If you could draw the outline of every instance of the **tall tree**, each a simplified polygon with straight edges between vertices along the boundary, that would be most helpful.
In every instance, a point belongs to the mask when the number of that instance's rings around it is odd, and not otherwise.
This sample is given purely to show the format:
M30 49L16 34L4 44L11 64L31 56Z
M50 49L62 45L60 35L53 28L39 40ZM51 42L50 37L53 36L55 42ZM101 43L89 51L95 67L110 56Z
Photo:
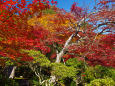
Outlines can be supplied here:
M90 12L83 8L79 7L78 7L76 3L73 3L70 14L68 13L55 7L56 1L52 0L51 0L52 6L49 5L49 1L47 0L35 0L30 4L26 4L28 3L24 0L15 0L17 1L9 0L4 0L0 2L0 8L4 8L0 10L0 43L0 55L4 58L8 57L11 61L18 62L18 58L21 57L21 61L33 61L29 63L30 67L40 79L41 84L42 83L44 82L41 82L40 74L36 72L37 67L33 68L34 63L39 65L41 71L41 67L44 67L51 66L53 71L57 71L57 69L64 68L68 71L63 70L60 72L67 72L68 76L62 76L65 77L72 77L76 74L72 72L73 75L71 75L71 71L75 71L73 67L68 67L66 66L65 62L71 58L78 58L83 61L88 63L90 65L95 65L99 64L104 66L115 67L115 58L114 53L115 53L114 49L115 45L114 43L115 37L114 30L115 18L113 14L115 14L115 12L110 3L113 1L100 0L102 1L98 2L96 7L94 7L94 12ZM55 72L51 72L50 77L51 75L50 81L55 83L59 78L60 74L56 76ZM49 10L54 12L52 14L48 13ZM21 53L21 50L27 52L25 53ZM65 65L60 64L64 62ZM37 51L41 51L42 52L37 52ZM55 58L56 59L51 59L51 58Z

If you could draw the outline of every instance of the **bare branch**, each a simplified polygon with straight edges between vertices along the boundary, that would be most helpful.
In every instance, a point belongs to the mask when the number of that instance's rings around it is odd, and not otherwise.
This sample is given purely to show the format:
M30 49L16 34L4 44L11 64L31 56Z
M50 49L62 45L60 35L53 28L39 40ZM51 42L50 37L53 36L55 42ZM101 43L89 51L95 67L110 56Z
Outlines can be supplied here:
M99 28L101 26L111 24L115 24L115 21L108 21L110 22L106 22L99 24L98 24L96 28Z

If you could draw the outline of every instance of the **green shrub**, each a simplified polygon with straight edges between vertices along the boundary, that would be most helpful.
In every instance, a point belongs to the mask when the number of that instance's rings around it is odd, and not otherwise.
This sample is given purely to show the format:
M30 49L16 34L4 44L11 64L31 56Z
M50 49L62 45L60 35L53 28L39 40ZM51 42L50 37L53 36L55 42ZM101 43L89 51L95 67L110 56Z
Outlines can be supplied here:
M94 80L90 82L91 83L85 86L115 86L115 81L111 78L107 78L103 79L94 79Z
M52 63L52 73L51 71L52 74L57 76L59 79L63 79L69 77L67 78L72 78L76 76L76 69L73 67L69 67L61 63Z

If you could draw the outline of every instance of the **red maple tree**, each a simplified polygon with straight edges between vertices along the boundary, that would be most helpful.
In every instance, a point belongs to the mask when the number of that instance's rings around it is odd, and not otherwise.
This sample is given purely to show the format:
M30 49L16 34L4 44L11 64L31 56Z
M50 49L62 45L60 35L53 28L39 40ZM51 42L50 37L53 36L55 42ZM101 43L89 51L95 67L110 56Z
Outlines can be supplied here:
M20 53L20 49L34 49L38 47L39 48L45 53L51 51L49 50L51 49L47 50L45 45L42 40L44 40L48 34L48 31L41 27L42 26L35 27L37 26L29 26L27 23L28 19L35 15L37 13L36 17L41 17L42 15L42 11L50 8L50 4L48 0L34 0L30 3L29 3L25 0L3 0L1 1L0 2L0 35L0 39L1 37L0 44L0 55L6 57L8 57L14 60L15 60L19 57L22 57L22 60L27 61L33 60L31 59L33 58L28 56L28 55ZM53 1L50 3L55 4L56 4L56 1Z
M20 53L20 49L31 49L38 50L42 51L43 54L52 53L53 56L53 57L57 57L55 62L59 63L64 59L65 61L70 58L74 58L76 57L81 59L87 62L91 65L101 64L102 65L115 67L114 44L114 37L115 39L114 30L114 26L115 22L114 21L114 17L115 11L111 7L109 3L111 3L111 1L107 1L103 0L98 3L95 11L90 13L83 9L83 8L76 6L76 3L73 4L71 8L71 13L68 13L63 10L57 10L57 14L56 15L57 17L52 20L48 20L54 22L53 25L56 31L56 32L51 33L48 29L42 27L41 25L37 24L33 26L28 25L27 20L35 15L39 19L42 15L42 11L49 8L50 7L49 2L48 0L33 0L32 3L28 4L27 5L27 1L23 0L15 0L17 1L9 0L4 0L0 2L0 13L0 39L1 37L0 46L0 54L1 56L8 57L15 60L19 57L22 57L22 60L26 61L28 60L32 60L32 58L25 54ZM66 23L64 22L68 20L69 21L68 26L64 26L60 24L65 24ZM51 2L53 5L58 3L56 1L52 0ZM52 49L52 45L54 47L55 51L56 52L51 53ZM61 47L61 50L56 48ZM105 35L102 33L106 33ZM60 34L62 35L64 36L60 36Z

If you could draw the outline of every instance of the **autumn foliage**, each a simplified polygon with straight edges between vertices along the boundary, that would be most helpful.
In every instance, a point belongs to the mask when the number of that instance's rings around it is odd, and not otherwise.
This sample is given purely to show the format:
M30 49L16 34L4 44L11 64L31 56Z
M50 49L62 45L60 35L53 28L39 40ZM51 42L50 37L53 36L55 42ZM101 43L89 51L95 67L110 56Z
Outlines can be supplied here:
M31 0L31 2L26 0L1 0L0 3L0 66L5 67L8 62L12 62L14 66L15 65L19 67L24 66L28 66L35 74L39 79L39 83L45 82L49 82L51 84L61 83L61 85L64 80L68 79L72 80L78 84L82 84L83 86L87 83L92 82L87 86L92 86L92 83L101 81L100 83L109 79L110 79L113 84L113 81L115 79L110 77L114 76L114 72L111 72L115 66L115 15L114 17L115 11L112 5L113 0L101 0L96 3L95 4L93 11L89 11L85 8L79 7L75 1L73 4L70 12L66 12L64 9L60 9L56 7L57 1L51 0ZM107 75L106 72L107 71L112 74ZM105 68L109 67L111 71ZM105 75L102 72L104 71ZM104 77L107 76L107 79ZM102 73L102 75L98 74Z
M9 57L10 59L17 60L17 58L21 57L21 60L25 61L29 60L28 61L32 60L32 57L30 57L26 54L20 52L21 49L29 49L40 50L43 54L47 55L46 54L50 53L49 57L56 58L56 53L55 49L59 48L60 47L61 48L57 51L61 51L60 49L63 48L65 42L69 37L71 34L76 32L75 27L78 27L79 24L75 22L78 21L88 15L83 8L78 7L76 3L72 4L71 10L72 14L59 9L55 7L55 4L57 4L57 2L53 0L50 2L46 0L33 0L30 4L25 0L14 0L16 1L10 0L4 0L0 2L0 28L0 55L4 57ZM76 33L79 35L74 36L71 42L66 51L67 52L64 56L65 61L70 58L74 58L75 57L84 59L88 59L86 61L91 65L101 64L102 65L115 67L114 60L115 56L114 55L114 41L115 36L113 32L114 28L114 19L112 14L114 14L115 13L113 10L109 10L107 6L108 3L111 3L108 1L103 1L105 0L101 1L96 5L102 5L98 8L95 9L101 9L103 10L90 15L88 20L79 26L79 31ZM55 12L52 14L45 14L44 12L49 9L50 9ZM104 35L100 35L105 31L109 31L110 34ZM101 31L102 30L99 34L95 32L99 27ZM107 22L104 23L103 21L106 17ZM79 44L71 44L77 42ZM102 27L100 26L105 25L107 26ZM50 5L51 2L53 6ZM98 24L99 22L100 20L100 24Z
M40 26L39 28L35 26L33 27L29 26L27 22L29 17L34 16L35 12L36 13L38 14L37 18L38 17L42 16L42 10L44 10L50 8L49 1L45 0L33 0L32 3L28 4L26 0L14 0L16 1L10 0L2 0L0 3L0 36L1 40L0 41L0 52L1 56L8 57L14 60L19 57L22 57L23 61L24 59L26 60L33 59L28 57L27 56L26 54L22 54L20 53L20 49L34 49L34 47L43 46L41 49L42 50L46 53L45 47L43 42L41 41L45 39L48 33L46 33L47 31ZM56 2L52 0L51 3L53 4L57 3Z

